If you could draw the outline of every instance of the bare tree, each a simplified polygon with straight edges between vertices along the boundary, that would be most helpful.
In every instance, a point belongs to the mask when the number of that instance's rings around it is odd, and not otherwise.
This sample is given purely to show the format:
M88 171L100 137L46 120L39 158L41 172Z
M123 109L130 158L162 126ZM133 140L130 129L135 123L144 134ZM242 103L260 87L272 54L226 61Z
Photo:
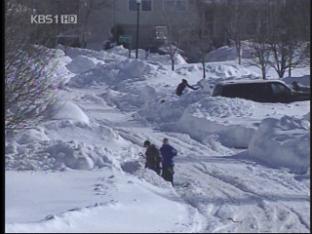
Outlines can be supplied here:
M246 20L245 13L246 9L244 7L244 2L240 0L230 0L232 1L228 1L228 5L226 9L225 14L229 17L228 22L226 29L228 37L229 37L231 42L235 46L238 58L238 63L241 64L242 52L242 42L245 30L245 24Z
M267 41L263 40L259 39L261 40L254 40L252 46L253 51L252 53L254 57L253 58L254 62L250 63L260 68L263 80L264 79L266 79L267 72L270 62L270 52L269 45L265 42Z
M300 15L300 11L295 11L293 4L287 4L287 1L286 4L278 5L270 3L270 12L269 16L270 28L269 47L272 54L272 60L270 61L270 65L277 73L280 78L284 77L286 71L288 70L288 75L291 76L292 69L302 63L305 57L304 48L302 45L303 44L303 40L301 35L302 31L301 27L297 25L297 18L290 15L295 13ZM294 3L290 1L289 3Z
M261 70L262 78L262 79L266 79L267 71L269 67L271 51L270 50L268 36L269 38L269 29L268 4L265 4L258 7L258 15L256 15L258 24L257 25L253 41L252 39L250 44L252 51L252 56L251 65L255 65L256 66Z
M50 83L50 79L53 69L49 63L50 59L54 57L54 52L48 51L46 47L32 44L32 34L36 27L30 24L30 17L31 9L19 4L14 0L6 1L5 8L5 77L5 125L6 129L13 128L27 127L32 126L42 120L49 104L53 102L52 84Z
M174 71L175 69L175 58L177 54L178 50L177 44L176 42L171 40L167 40L164 45L164 49L166 53L168 53L171 63L171 70Z
M283 78L288 68L289 74L289 76L291 76L291 72L293 68L294 68L303 62L304 58L304 54L303 49L298 42L295 42L290 39L276 39L278 40L274 40L270 41L269 46L271 52L273 56L272 55L272 60L270 61L270 65L277 73L279 77L279 78Z
M180 18L176 18L175 16L171 14L167 14L163 13L161 16L165 25L166 25L166 34L163 47L165 52L169 55L171 65L171 69L173 72L175 68L176 58L177 54L182 53L184 52L180 49L184 45L191 36L190 37L191 34L192 26L190 22L184 22L184 26L182 29L181 25Z
M206 68L207 56L208 52L212 50L213 46L213 42L211 36L212 35L205 36L204 37L202 28L198 28L198 32L193 34L193 38L196 50L197 50L200 57L200 61L202 65L203 76L202 76L204 80L206 77Z
M163 15L164 21L165 21L167 26L166 39L164 40L164 44L163 46L164 50L169 56L171 63L171 70L174 71L175 69L175 62L177 54L182 51L179 47L185 38L187 33L185 29L180 28L176 26L176 24L172 18L168 15Z

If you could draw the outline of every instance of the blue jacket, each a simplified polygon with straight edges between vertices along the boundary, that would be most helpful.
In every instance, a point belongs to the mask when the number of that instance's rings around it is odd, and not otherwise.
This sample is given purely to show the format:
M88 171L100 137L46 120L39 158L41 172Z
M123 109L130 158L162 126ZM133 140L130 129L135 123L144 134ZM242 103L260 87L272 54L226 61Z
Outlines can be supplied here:
M177 150L175 149L171 146L167 144L164 144L160 149L160 150L162 157L162 163L163 167L170 166L174 166L173 159L177 154Z

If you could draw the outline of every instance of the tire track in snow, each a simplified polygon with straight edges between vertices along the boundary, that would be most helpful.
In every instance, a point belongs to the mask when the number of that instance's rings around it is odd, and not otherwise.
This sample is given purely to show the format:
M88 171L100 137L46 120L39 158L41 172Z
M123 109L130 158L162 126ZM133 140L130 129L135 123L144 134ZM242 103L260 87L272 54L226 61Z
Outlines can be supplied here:
M204 194L200 192L196 193L190 189L186 190L177 189L177 191L186 202L195 207L205 216L213 216L219 219L219 224L216 228L208 224L205 230L211 232L226 230L231 224L240 224L243 222L249 223L251 229L248 231L262 231L260 230L269 231L276 228L275 223L271 218L271 214L269 212L275 206L279 209L284 206L283 202L291 202L295 201L300 202L307 202L310 200L309 196L301 195L284 194L283 196L278 194L277 195L257 193L249 188L243 183L238 181L236 177L226 175L213 169L208 169L206 165L198 160L194 162L190 159L189 164L193 170L200 172L210 177L204 177L206 181L219 181L227 187L220 186L212 189L219 191L226 196L229 206L239 207L242 201L238 198L234 198L231 194L241 193L240 197L245 197L246 201L250 200L250 204L243 202L242 205L252 206L253 203L257 204L259 215L255 216L251 213L247 213L253 217L253 219L245 215L243 219L239 220L232 217L226 217L218 216L218 210L222 209L224 201L222 198L216 199L211 199L208 193ZM196 186L203 187L202 185L195 183L196 177L192 178L192 176L186 174L184 179L190 183L192 183ZM295 211L300 222L305 228L309 230L309 224L307 224L299 213ZM208 212L204 210L210 205L215 206L211 210L218 208L216 212ZM287 224L287 220L280 220L279 222L285 223L285 227L293 228L292 226ZM187 165L187 157L182 164L183 165ZM268 223L264 228L262 224L264 222ZM183 166L183 174L186 168ZM195 174L195 172L190 172L191 174ZM289 189L289 186L283 186ZM210 221L212 218L207 217ZM276 183L278 181L272 180ZM225 222L227 218L229 221ZM211 163L217 163L212 161ZM268 201L269 203L263 202ZM217 205L212 205L213 203Z
M203 169L195 165L198 169L204 173L221 181L243 192L253 196L262 200L277 201L277 200L292 201L310 201L310 197L303 195L288 195L289 197L288 199L287 196L284 197L265 194L260 194L251 190L244 184L240 182L235 178L231 176L222 175L222 174L216 171L215 170L215 174L209 171L205 164L201 163L200 164L205 168Z

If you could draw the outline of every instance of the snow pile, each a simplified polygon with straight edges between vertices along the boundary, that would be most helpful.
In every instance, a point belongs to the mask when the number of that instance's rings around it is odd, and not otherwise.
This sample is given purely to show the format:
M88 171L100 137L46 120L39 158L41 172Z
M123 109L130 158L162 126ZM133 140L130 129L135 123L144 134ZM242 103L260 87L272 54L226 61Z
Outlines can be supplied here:
M214 120L218 119L227 118L251 116L254 111L255 106L254 102L238 98L213 97L207 97L202 99L198 102L189 107L187 111L188 113L192 113L195 117L203 117L210 120Z
M118 46L116 46L110 49L105 51L110 56L113 58L116 58L120 60L120 58L127 59L129 58L129 50L127 49L122 45ZM138 49L138 58L144 60L146 57L146 51L142 49ZM130 58L134 58L135 56L135 50L133 49L132 48Z
M195 93L190 93L180 97L173 97L169 100L159 104L158 100L152 100L145 105L138 113L147 120L156 123L163 130L186 133L196 140L203 142L211 142L211 135L217 135L219 141L223 144L229 147L243 148L247 148L250 140L255 131L255 127L252 121L249 123L245 123L243 119L248 119L252 116L256 106L254 102L242 99L234 98L235 99L220 97L207 97L207 94L203 92L199 92Z
M95 58L99 60L105 60L105 55L104 51L98 51L86 49L80 48L68 47L64 48L63 46L58 47L63 50L65 54L73 59L77 58L75 57L83 56L91 58Z
M153 88L149 86L127 86L123 84L125 83L120 83L122 84L119 84L118 88L124 92L117 92L111 91L102 96L112 104L116 106L120 109L124 111L136 111L141 108L145 108L145 107L153 104L157 98L157 94L154 88Z
M223 46L212 51L207 54L207 61L210 62L216 62L225 61L236 60L238 57L237 51L235 47ZM245 42L243 42L242 47L242 58L252 58L252 51L249 45Z
M21 145L34 143L36 142L43 141L47 141L48 139L47 134L46 136L45 130L41 127L39 127L35 129L29 129L26 134L26 132L23 132L17 136L16 142Z
M310 121L310 112L306 114L302 117L305 119L309 121Z
M171 66L171 60L169 55L165 54L166 55L161 55L156 53L152 53L148 56L147 60L149 63L159 65L166 65ZM187 63L183 56L178 53L176 53L174 57L175 65L180 65L187 64Z
M157 95L151 91L146 93L150 98L146 98L146 103L138 112L140 115L150 121L158 123L158 124L178 121L182 116L187 107L194 103L199 101L205 94L200 91L195 92L186 93L180 97L176 96L174 93L164 94Z
M263 120L258 130L252 138L248 148L248 151L250 156L268 164L273 167L287 167L292 171L298 173L304 173L309 170L310 162L310 135L309 131L310 125L307 120L285 116L280 119L268 118Z
M260 76L256 72L252 70L245 67L245 66L234 63L207 63L206 66L207 77L216 79L233 78L235 77L236 79L243 78L254 78ZM201 66L200 69L202 70Z
M57 87L57 86L61 87L62 86L69 81L69 80L74 74L70 71L67 69L67 65L73 61L70 57L66 56L64 52L60 49L47 49L48 53L51 57L45 69L47 70L47 74L52 78L54 86Z
M74 142L52 141L46 149L46 151L51 159L52 158L54 162L53 169L71 168L72 169L88 170L92 169L96 167L111 166L111 161L107 155L107 152L104 152L101 148L92 146L93 145L88 145L81 143Z
M236 123L234 119L240 119L251 115L254 109L253 102L240 99L229 99L221 97L207 97L189 106L184 112L182 116L176 124L176 128L185 133L187 133L194 138L202 142L206 142L210 135L218 135L221 143L229 147L242 148L247 148L250 140L256 128L250 124Z
M162 55L161 55L157 53L148 53L146 50L140 49L138 51L138 58L142 61L147 61L152 64L165 65L170 65L171 63L170 57L168 54ZM129 50L125 48L121 45L122 46L117 46L112 48L106 51L111 55L115 55L122 56L126 58L129 58ZM187 63L181 54L177 53L176 53L174 58L176 66L177 65L187 64ZM133 59L135 51L133 49L131 52L131 56Z
M51 119L58 120L72 120L76 122L84 124L89 125L90 121L86 113L81 110L78 105L71 101L67 101L63 103L59 102L56 102L51 108Z
M96 168L100 168L105 166L110 167L113 165L113 161L110 159L112 154L108 149L75 141L55 140L48 138L46 134L44 134L42 139L38 139L40 130L36 129L37 130L28 131L24 132L20 137L17 137L16 141L6 142L6 170L13 170L62 170L71 169L88 170Z
M118 45L120 46L116 46L106 51L109 52L111 54L119 55L121 56L128 57L129 55L129 50L124 47L123 45ZM141 55L140 57L144 55L145 51L141 49L138 50L139 55ZM133 54L133 51L132 52Z
M92 69L99 63L103 64L104 62L100 60L93 58L88 57L83 55L78 55L80 56L75 57L72 62L67 65L67 68L72 72L78 74L78 73L82 73L88 70Z
M110 53L106 51L102 50L95 50L79 48L67 47L65 48L64 46L60 45L58 45L58 48L63 51L64 51L65 54L71 58L74 59L77 57L82 56L88 57L89 59L93 59L107 63L117 61L121 61L127 57L123 56L122 56L115 53Z
M114 63L111 63L107 64L99 64L94 68L81 74L79 74L71 78L67 85L78 88L85 88L90 86L93 85L104 83L110 83L114 81L119 71L118 67Z
M208 120L218 120L222 121L228 119L238 118L251 116L255 108L256 103L252 101L236 98L214 97L208 96L206 92L197 91L197 92L188 93L180 97L172 96L169 95L164 97L164 103L159 103L159 100L155 100L151 98L149 103L143 108L138 112L143 116L152 121L159 122L172 122L176 121L184 115L188 116L192 116L196 118L204 118Z
M117 78L122 79L136 78L140 78L144 75L151 73L157 69L155 66L148 63L144 61L140 60L127 59L127 60L121 62L119 68L120 66L120 71Z
M175 58L175 63L176 65L180 65L187 64L187 63L183 56L179 54L176 54L174 60Z
M232 47L227 46L223 46L223 47L218 48L212 51L207 54L207 61L210 62L226 61L231 60L235 60L237 57L236 49Z
M155 64L154 66L144 61L131 59L125 59L125 60L112 63L104 64L97 64L94 68L87 71L83 73L71 78L70 82L68 83L70 86L82 88L83 87L87 87L91 85L95 85L101 83L105 83L108 85L115 86L122 82L128 79L131 83L136 81L145 80L147 75L153 74L156 70ZM117 88L113 87L111 88Z

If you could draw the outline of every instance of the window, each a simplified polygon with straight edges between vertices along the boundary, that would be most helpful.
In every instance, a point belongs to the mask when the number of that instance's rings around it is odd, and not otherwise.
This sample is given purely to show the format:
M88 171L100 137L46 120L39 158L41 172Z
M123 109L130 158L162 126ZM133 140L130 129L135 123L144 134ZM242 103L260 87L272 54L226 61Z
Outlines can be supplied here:
M166 40L167 38L167 27L165 26L155 26L155 35L156 33L155 38L158 40Z
M164 0L164 10L171 11L186 11L187 7L186 4L186 0Z
M151 11L152 9L152 0L142 0L141 4L140 5L140 10L145 11ZM129 0L129 10L132 11L137 11L137 4L136 0Z
M282 96L287 95L289 91L284 85L276 83L272 83L271 86L273 91L273 95L276 96Z
M150 0L142 0L142 11L151 11L152 9L152 1Z
M136 0L129 0L129 10L132 11L136 11L137 9L137 5Z
M176 9L179 11L186 11L186 2L182 0L177 0L176 3Z

